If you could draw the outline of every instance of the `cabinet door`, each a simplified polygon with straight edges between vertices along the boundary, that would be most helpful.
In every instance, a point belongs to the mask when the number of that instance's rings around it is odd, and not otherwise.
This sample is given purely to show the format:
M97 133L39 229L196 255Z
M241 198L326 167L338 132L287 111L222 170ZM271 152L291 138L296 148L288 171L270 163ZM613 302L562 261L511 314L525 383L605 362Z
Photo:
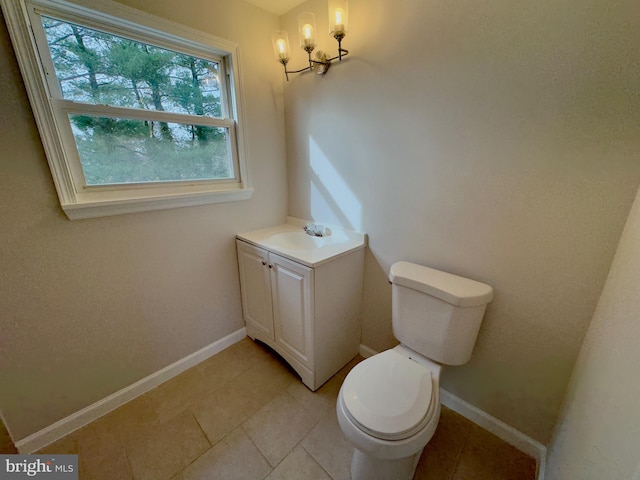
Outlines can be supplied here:
M268 266L268 252L239 240L237 244L243 315L246 323L249 336L253 337L262 335L270 340L274 340L272 301L270 283L270 270Z
M306 366L312 369L313 347L313 325L312 320L313 298L313 278L312 269L270 253L271 281L275 335L275 340L278 345L296 358Z

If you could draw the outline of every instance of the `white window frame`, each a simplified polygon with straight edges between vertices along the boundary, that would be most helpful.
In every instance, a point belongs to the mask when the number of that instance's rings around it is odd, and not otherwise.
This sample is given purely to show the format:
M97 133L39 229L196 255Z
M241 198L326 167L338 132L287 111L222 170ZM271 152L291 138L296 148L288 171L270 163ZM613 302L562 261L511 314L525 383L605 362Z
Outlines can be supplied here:
M120 214L250 199L253 191L250 185L247 164L243 116L242 89L239 72L239 48L237 44L109 1L91 1L92 8L61 0L0 0L3 11L61 205L67 216L72 220ZM224 119L168 113L163 113L167 121L190 120L200 125L222 126L229 129L235 179L186 182L161 182L146 184L86 186L67 114L71 111L81 113L87 110L85 106L56 98L46 80L57 82L46 40L30 22L35 22L34 11L52 15L84 25L190 55L220 61ZM101 106L91 106L92 115L99 111ZM43 49L43 40L46 54L41 58L38 51ZM131 118L131 111L127 110L127 116Z

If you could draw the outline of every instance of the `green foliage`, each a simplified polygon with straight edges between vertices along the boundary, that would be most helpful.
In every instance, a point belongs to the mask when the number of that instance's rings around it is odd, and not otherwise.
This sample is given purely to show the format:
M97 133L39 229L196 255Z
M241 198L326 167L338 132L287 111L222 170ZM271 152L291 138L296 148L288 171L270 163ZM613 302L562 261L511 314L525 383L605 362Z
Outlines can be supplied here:
M219 67L215 62L187 55L43 16L42 19L56 72L64 98L77 102L216 117L222 117L221 91L218 79ZM103 184L227 178L232 176L227 147L227 130L222 128L184 124L86 115L69 115L73 132L88 185Z
M142 183L168 181L180 181L219 178L233 178L233 173L229 165L226 139L223 131L216 134L224 141L212 141L205 143L187 140L181 141L168 141L160 136L149 133L160 127L151 122L75 116L72 120L77 129L76 142L88 185L128 183ZM104 125L112 125L112 129L107 132ZM92 130L100 129L101 135L96 135ZM177 124L169 124L170 129L177 128ZM81 131L77 124L82 124L85 128ZM210 130L216 127L202 127Z

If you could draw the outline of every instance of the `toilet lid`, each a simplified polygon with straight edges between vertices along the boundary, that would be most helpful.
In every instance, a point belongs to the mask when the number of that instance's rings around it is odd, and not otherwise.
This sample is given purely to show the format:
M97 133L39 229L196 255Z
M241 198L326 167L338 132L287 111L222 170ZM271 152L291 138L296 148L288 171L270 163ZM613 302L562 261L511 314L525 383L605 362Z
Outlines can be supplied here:
M357 364L347 376L342 387L342 398L348 415L368 433L381 439L400 439L411 435L425 423L432 397L432 384L431 371L427 368L393 350L388 350L371 357Z

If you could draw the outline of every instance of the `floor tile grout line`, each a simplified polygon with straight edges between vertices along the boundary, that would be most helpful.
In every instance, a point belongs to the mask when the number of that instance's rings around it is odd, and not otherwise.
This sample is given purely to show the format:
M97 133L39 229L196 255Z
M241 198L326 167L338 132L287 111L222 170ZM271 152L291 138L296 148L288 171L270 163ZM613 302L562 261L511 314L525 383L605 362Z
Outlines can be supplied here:
M207 449L207 451L214 446L214 442L212 442L197 417L197 416L193 410L193 405L191 405L186 408L189 412L195 421L203 435L209 444L209 449Z
M301 407L306 414L312 417L313 415L306 409L302 403L297 400L288 390L288 387L284 389L284 393L286 393L297 405ZM318 425L323 418L322 419L323 416L318 417L320 418L315 419L313 424L310 430L305 434L304 439L310 432L312 430Z
M253 445L269 467L271 469L269 474L266 476L268 476L272 473L275 468L271 464L262 451L249 434L244 427L242 423L236 428L240 428L247 437L249 440ZM281 460L278 464L282 462L282 460ZM286 458L286 456L282 459Z
M467 430L466 435L463 435L463 441L461 447L457 451L455 455L452 455L450 451L442 448L441 446L431 443L436 434L434 434L425 447L425 449L430 446L434 450L445 456L449 460L453 461L453 468L446 480L452 480L455 475L457 469L464 450L468 441L470 437L470 429L464 429ZM438 427L441 425L439 423ZM467 421L465 418L465 422Z
M169 478L169 480L174 478L177 475L183 472L191 465L208 452L213 446L213 445L201 425L193 411L192 410L190 405L185 409L181 413L188 411L196 422L201 432L209 445L207 449L202 452L202 453L191 460L183 467L179 470L171 475Z
M189 410L189 415L195 420L200 431L206 439L207 446L204 451L173 475L179 476L191 465L217 445L226 440L231 433L236 432L238 428L248 437L251 444L258 452L260 457L267 465L269 472L264 478L269 477L279 465L288 458L295 449L299 447L310 456L313 462L332 480L333 477L310 451L306 449L303 443L317 426L331 415L331 408L324 412L324 404L320 402L323 412L316 417L314 410L320 412L320 408L313 408L316 402L302 402L307 397L296 398L290 389L297 394L297 390L291 389L292 381L283 386L273 390L273 394L269 400L263 403L252 413L217 441L212 442L195 412L195 402L190 402L182 406L179 413L172 415L161 423L167 422L176 416ZM284 394L303 410L310 419L308 431L301 436L300 440L278 461L277 465L273 466L245 428L244 425L275 398ZM451 455L449 451L443 453L454 462L445 479L452 480L464 470L461 460L466 456L477 442L473 437L471 429L463 428L464 434L460 449L456 448L456 455ZM134 474L130 448L126 440L119 434L112 439L120 444L120 450L125 458L131 479L141 480ZM216 385L216 387L226 388L234 379L243 374L261 362L261 360L255 362L233 378L225 381L223 385ZM202 370L196 378L209 382L210 380ZM148 432L150 427L146 424L142 429ZM199 401L205 398L207 394L202 394ZM80 440L76 437L75 442L79 444ZM339 376L342 381L345 376Z
M305 436L299 443L300 446L311 458L327 475L331 480L334 480L333 476L327 471L324 467L315 457L311 452L306 449L302 443L306 435Z
M230 431L225 433L222 438L214 442L211 440L201 424L196 414L193 410L194 404L189 405L188 407L204 434L210 444L210 449L225 439L230 434L258 413L262 408L273 400L273 398L264 403L258 398L252 395L253 398L260 403L260 406L246 418L242 420L239 424L233 427ZM232 379L224 383L221 387L227 386L240 376L253 368L256 365L252 365L245 369L238 375L237 375ZM255 445L253 441L246 431L245 432ZM275 394L274 398L278 396Z
M287 384L270 400L266 403L252 415L240 424L240 425L254 445L265 459L273 471L295 448L315 427L319 423L320 419L311 423L307 432L302 437L284 456L278 463L276 466L272 466L268 459L267 460L262 451L248 432L244 429L244 425L263 408L281 395L285 395L307 415L308 415L308 411L287 391L291 384Z
M136 480L135 477L133 470L133 467L127 451L127 449L123 449L123 453L125 457L129 471L130 475L130 477L132 480Z
M471 430L472 426L468 430L466 434L463 442L461 447L457 453L455 460L455 464L450 476L450 480L454 480L456 473L458 470L462 456L466 448L468 443L471 436Z

